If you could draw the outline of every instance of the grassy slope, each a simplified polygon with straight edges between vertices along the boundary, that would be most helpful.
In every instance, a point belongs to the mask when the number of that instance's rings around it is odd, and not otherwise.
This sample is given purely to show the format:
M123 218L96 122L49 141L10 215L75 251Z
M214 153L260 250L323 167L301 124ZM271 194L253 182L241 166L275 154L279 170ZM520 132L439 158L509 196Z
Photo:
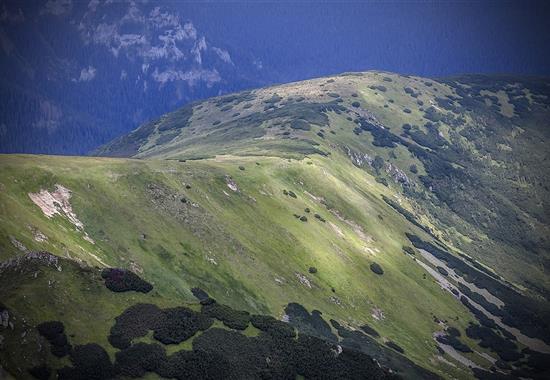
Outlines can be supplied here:
M23 156L2 156L2 242L9 241L8 236L15 237L31 250L43 249L59 255L82 260L93 266L101 266L91 253L110 266L128 267L130 259L143 268L143 277L155 284L155 289L163 298L188 302L193 300L188 288L198 285L234 307L280 315L287 302L299 302L309 309L323 310L326 319L333 318L357 327L365 322L373 325L382 335L402 345L410 358L434 370L443 370L430 360L436 351L430 334L439 328L429 315L450 320L458 319L454 325L464 328L471 319L465 310L431 280L422 278L423 270L401 251L405 231L416 231L379 199L378 193L386 190L359 169L347 170L344 177L338 174L338 160L315 157L298 161L267 157L249 159L233 157L199 161L178 162ZM73 208L96 244L90 244L60 216L48 220L26 195L49 186L59 182L73 191ZM200 212L183 223L168 212L152 204L146 189L150 183L165 186L178 195L198 204ZM305 191L316 196L322 196L347 220L359 224L372 240L366 243L352 227L307 195ZM303 214L306 207L321 214L328 222L322 223L310 215L307 223L294 219L293 213ZM35 243L28 225L34 226L48 237L48 243ZM32 320L48 319L38 315L41 306L34 305L32 310L21 310ZM384 276L376 276L368 267L373 260L385 268ZM105 339L106 327L99 318L91 330ZM312 290L299 283L295 271L304 274L313 282ZM240 189L237 194L226 186L225 175L231 175ZM386 318L379 322L371 316L373 306L382 309ZM192 231L203 229L208 236L204 241L195 238ZM3 255L12 256L18 253L6 243ZM282 189L292 190L298 195L296 199L283 195ZM18 309L18 302L7 298L6 306ZM307 273L309 266L315 266L319 271L314 275ZM66 312L74 316L81 310L79 306ZM341 300L341 305L330 302L331 295ZM215 251L206 240L217 240ZM375 254L369 254L364 247L380 250ZM68 298L81 287L67 290ZM285 279L283 286L275 282L275 278ZM147 234L146 240L140 243L140 233ZM207 258L213 258L218 265L212 264Z

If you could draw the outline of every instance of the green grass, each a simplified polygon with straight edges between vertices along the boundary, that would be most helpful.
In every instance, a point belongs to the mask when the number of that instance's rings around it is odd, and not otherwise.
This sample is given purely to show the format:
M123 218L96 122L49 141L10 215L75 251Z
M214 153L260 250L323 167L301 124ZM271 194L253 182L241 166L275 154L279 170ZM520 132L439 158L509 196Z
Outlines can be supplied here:
M110 266L130 267L130 260L143 268L143 277L155 286L155 294L171 303L195 301L188 289L198 285L214 297L236 308L279 316L288 302L299 302L309 309L321 309L327 319L332 318L357 326L369 322L384 336L400 344L414 361L436 371L430 360L435 351L430 335L439 327L431 320L431 313L443 318L458 318L463 329L471 319L463 307L429 280L422 280L422 270L401 252L405 234L411 228L379 198L379 192L387 190L357 168L342 169L345 157L322 158L314 156L306 160L288 160L275 157L222 157L215 159L187 162L19 156L2 156L1 176L4 189L0 198L2 208L18 218L3 219L1 225L2 236L14 236L32 250L44 249L63 257L81 260L92 266L101 266L91 253ZM54 273L63 279L63 297L56 298L55 308L48 309L52 294L36 293L39 282L31 281L12 296L33 295L26 304L2 297L6 304L36 322L48 319L70 320L66 330L76 332L80 342L96 341L107 347L109 321L141 296L103 292L94 299L94 290L102 286L86 284L76 273ZM52 187L56 182L73 191L71 202L86 231L97 242L91 245L62 216L47 219L26 193ZM159 203L153 203L154 196L146 191L151 184L165 189L164 197L185 195L189 203L197 204L185 218ZM312 217L305 224L292 216L307 207L323 215L325 224ZM29 223L48 237L48 243L35 242L28 227ZM374 259L386 270L383 276L375 276L368 267ZM384 310L385 320L378 322L371 317L373 306ZM313 284L311 289L299 283L295 272L305 274ZM231 175L240 192L232 192L226 184L225 175ZM326 199L333 212L307 194ZM297 199L283 195L283 188L295 191ZM82 311L82 305L95 305L87 314ZM98 304L105 305L100 315L93 311ZM12 246L4 259L18 254ZM307 273L310 265L319 269L315 275ZM339 298L341 305L330 302L331 295ZM373 255L366 250L366 246L379 251ZM283 285L276 283L275 278L285 279ZM43 301L35 303L34 294ZM381 222L376 215L385 215Z

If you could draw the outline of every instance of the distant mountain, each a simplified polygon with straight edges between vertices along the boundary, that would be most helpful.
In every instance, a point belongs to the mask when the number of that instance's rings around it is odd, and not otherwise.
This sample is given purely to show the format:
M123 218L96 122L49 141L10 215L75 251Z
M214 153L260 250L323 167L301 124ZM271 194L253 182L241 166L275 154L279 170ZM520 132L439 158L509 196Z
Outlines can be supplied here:
M550 261L550 154L550 80L546 78L471 75L437 80L376 71L338 75L235 93L188 104L98 148L95 157L57 157L38 155L0 155L0 303L1 366L16 378L117 378L138 377L187 378L434 379L548 378L550 371L550 280L547 272Z
M102 1L76 2L61 0L50 0L43 2L3 2L0 6L0 68L2 75L0 82L0 152L29 152L75 154L83 154L146 121L193 100L264 84L261 78L259 65L252 56L231 50L219 41L213 41L196 28L193 21L175 11L169 2L159 5L146 2L106 2Z

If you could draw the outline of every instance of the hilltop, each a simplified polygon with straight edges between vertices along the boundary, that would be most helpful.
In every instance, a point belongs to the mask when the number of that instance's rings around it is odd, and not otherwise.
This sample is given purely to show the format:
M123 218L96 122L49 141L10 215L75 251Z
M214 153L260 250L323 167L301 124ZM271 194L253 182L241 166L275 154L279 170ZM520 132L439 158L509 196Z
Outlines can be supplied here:
M101 357L102 379L118 373L178 377L172 366L178 360L238 376L240 369L252 377L313 377L344 367L348 377L465 378L490 376L491 369L501 376L544 377L550 346L550 321L548 264L550 251L548 129L550 117L550 80L543 78L467 76L437 80L380 72L346 74L237 93L193 103L146 124L96 150L93 157L6 155L0 157L0 260L0 299L9 318L3 336L2 366L17 378L29 376L28 368L44 366L70 375L82 370L79 355ZM46 349L52 343L35 327L46 321L62 321L62 329L55 324L60 359ZM138 361L155 356L152 366L130 370L125 360ZM143 327L131 337L123 325L126 318ZM228 338L239 342L239 360L224 345ZM175 337L168 334L179 322L191 327ZM368 356L383 366L358 366ZM282 353L294 352L299 361L290 363Z

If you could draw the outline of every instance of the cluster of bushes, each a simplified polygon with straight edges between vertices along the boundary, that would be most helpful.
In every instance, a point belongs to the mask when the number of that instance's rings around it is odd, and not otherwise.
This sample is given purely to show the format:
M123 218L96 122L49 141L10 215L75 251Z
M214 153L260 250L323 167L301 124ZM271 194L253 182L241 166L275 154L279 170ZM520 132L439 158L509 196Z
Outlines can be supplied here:
M71 347L66 336L63 323L58 321L48 321L40 324L36 327L38 331L43 337L47 339L51 346L51 353L57 357L63 357L70 353Z
M295 130L303 130L307 131L311 130L311 127L308 122L302 119L295 119L290 122L290 128L291 128Z
M459 337L461 336L460 332L457 328L449 327L447 330L447 334L437 336L437 341L443 344L449 345L458 351L466 353L473 352L467 345L460 341Z
M158 371L161 365L166 359L166 353L164 348L158 344L148 344L140 342L120 351L115 354L115 366L117 373L118 373L124 376L135 378L143 377L146 372L154 372Z
M479 346L490 349L498 354L501 359L508 362L519 360L524 355L517 351L517 345L510 340L502 337L490 328L474 324L470 324L466 330L467 336L476 340L480 340Z
M548 315L541 311L538 305L531 299L518 293L498 280L482 266L473 261L468 264L464 261L435 245L424 241L415 235L406 233L407 237L416 248L427 250L433 255L444 262L457 273L461 273L465 280L474 284L481 289L486 289L497 298L504 302L504 306L497 310L487 301L477 298L480 302L490 310L496 312L502 319L503 323L518 328L523 334L533 337L538 337L550 344L550 327L548 323ZM461 301L476 317L483 326L490 328L496 328L495 323L472 305L468 301L465 297L461 297Z
M289 323L301 333L316 336L334 342L338 341L331 329L329 324L322 318L322 314L319 310L314 310L310 313L301 305L297 303L289 303L285 308L285 312L289 318Z
M444 138L440 136L439 131L436 125L429 122L424 125L428 132L427 134L415 128L409 128L405 129L405 134L418 144L429 148L433 150L437 150L447 145L447 142Z
M396 136L388 129L383 128L375 125L364 118L361 117L357 119L356 118L355 123L358 124L358 128L354 129L354 133L358 135L364 131L370 132L373 138L373 145L380 147L386 147L393 148L397 145L395 144L400 142L400 138Z
M45 365L40 365L32 368L28 370L29 374L35 378L39 380L49 380L52 373L52 372L51 368L50 368Z
M199 331L203 331L209 328L213 323L212 319L202 313L198 313L184 307L179 307L168 309L161 309L154 305L148 304L137 304L128 308L119 316L115 320L115 324L111 329L109 337L109 341L114 347L122 349L129 347L133 339L145 336L151 330L154 332L153 337L164 344L177 344L186 340L194 335Z
M57 371L58 379L62 380L109 379L114 377L116 373L115 368L111 362L108 354L100 345L93 343L90 344L75 346L69 356L73 367L66 367L62 368Z
M247 328L250 320L250 314L245 311L236 310L226 305L220 304L214 301L210 303L202 305L202 314L209 317L215 318L223 322L227 327L238 330L243 330Z
M135 291L143 293L147 293L154 289L152 285L131 271L117 268L107 268L102 271L101 275L105 282L105 286L113 292L118 292ZM185 198L182 198L182 202L186 202Z
M292 338L296 337L296 333L293 327L289 324L278 320L271 316L263 315L252 315L250 319L251 324L258 329L269 334L283 337Z
M381 365L390 367L397 373L401 375L405 378L418 378L432 380L437 380L441 378L433 373L419 366L404 356L400 354L403 349L393 342L385 346L378 343L373 337L378 337L378 333L368 326L361 327L368 335L358 330L349 330L331 318L330 323L337 330L338 334L342 339L339 344L343 347L353 350L362 351L374 357Z
M135 378L144 376L148 371L165 378L186 379L266 378L295 378L299 376L307 378L394 379L396 375L382 367L359 347L352 348L346 343L343 348L336 346L337 339L318 311L309 312L299 304L289 304L285 310L291 323L286 323L265 315L253 315L218 304L199 288L191 290L202 303L202 313L197 313L183 307L161 310L156 305L140 304L134 305L117 317L109 339L119 349L113 364L106 351L98 344L88 344L74 347L70 352L71 365L57 370L58 379L108 379L116 377ZM177 343L197 327L197 318L207 315L217 318L241 330L245 329L249 322L261 332L256 337L248 337L237 331L211 327L211 321L201 327L206 331L192 341L192 350L181 350L168 355L163 345L143 343L130 344L134 337L143 336L150 330L168 339L158 339L164 344ZM34 367L29 372L38 379L48 379L52 372L48 367ZM64 330L56 323L49 323L41 328L47 336L54 337ZM331 320L342 336L352 337L358 334L367 339L371 339L358 331L351 332ZM396 365L415 366L403 357L393 357L386 362ZM293 324L299 326L300 335L296 334ZM376 350L386 350L375 342ZM312 332L317 336L308 335L306 330Z
M420 228L429 234L432 234L431 230L427 227L418 222L415 216L396 202L384 195L382 195L382 199L390 206L404 217L411 223L416 226Z
M177 307L163 310L161 317L158 321L158 325L154 329L154 338L164 344L178 344L192 337L197 332L206 330L212 325L213 320L201 314L184 307Z
M231 103L236 106L241 103L251 101L257 97L253 93L249 91L245 91L237 94L233 94L220 97L216 98L215 106L222 107Z

